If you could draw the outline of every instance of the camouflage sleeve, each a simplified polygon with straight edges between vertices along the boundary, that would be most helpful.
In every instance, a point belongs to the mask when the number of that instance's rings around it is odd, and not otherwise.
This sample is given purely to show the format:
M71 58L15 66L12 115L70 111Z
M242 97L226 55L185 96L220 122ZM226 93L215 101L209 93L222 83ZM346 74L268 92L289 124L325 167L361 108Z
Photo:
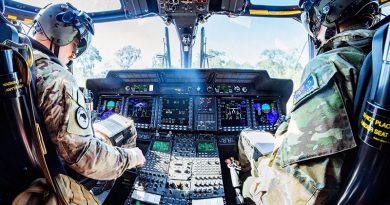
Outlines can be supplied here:
M303 204L309 205L314 204L334 204L330 202L337 194L337 189L339 186L340 166L343 162L343 154L341 153L329 157L310 160L304 163L295 163L288 167L283 168L274 163L273 165L269 163L274 159L270 158L260 161L258 167L261 171L259 177L250 177L246 179L243 185L243 197L252 199L256 204L277 205L284 204L288 205Z
M252 176L257 176L257 162L262 158L268 157L272 152L275 147L275 142L276 142L275 138L271 133L263 131L257 130L246 129L241 131L238 142L239 159L242 172L245 173L249 173L249 170Z
M83 175L94 179L105 180L114 179L122 175L124 171L135 166L138 161L136 153L131 149L127 149L111 146L93 136L93 132L90 117L86 112L83 95L79 89L72 75L66 70L60 66L48 60L36 61L37 65L37 91L39 107L43 115L47 130L52 140L57 146L58 151L61 156L74 170Z
M258 177L249 179L244 183L244 193L258 204L322 204L329 203L332 197L336 196L342 179L341 174L346 154L356 146L349 119L352 106L358 73L365 56L362 52L354 48L349 47L335 50L318 56L307 65L303 74L300 88L294 94L294 104L288 121L288 125L279 127L278 134L282 141L279 147L270 158L263 159L258 162L257 168Z
M136 143L137 135L136 127L135 126L131 126L130 128L125 131L125 135L126 135L128 139L126 143L123 146L122 144L122 148L132 148L136 147Z
M302 76L302 80L300 88L294 94L293 101L293 107L290 116L288 128L285 133L285 137L281 145L281 165L286 166L293 163L318 158L323 156L327 156L354 148L356 145L350 123L350 115L353 104L353 95L359 70L365 56L362 52L353 48L348 47L343 49L339 49L328 53L322 54L308 64Z

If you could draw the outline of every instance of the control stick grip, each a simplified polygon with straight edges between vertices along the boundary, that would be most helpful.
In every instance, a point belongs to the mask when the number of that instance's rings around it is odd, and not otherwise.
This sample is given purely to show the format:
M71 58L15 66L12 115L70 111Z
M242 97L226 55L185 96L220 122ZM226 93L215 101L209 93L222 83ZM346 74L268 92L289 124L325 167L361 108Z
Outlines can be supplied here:
M240 186L241 188L241 182L239 178L239 172L241 169L241 168L238 163L239 162L233 159L235 158L233 158L225 160L226 163L228 168L229 168L231 177L232 185L235 191L236 195L235 200L236 198L236 204L242 204L244 203L244 199L242 195L241 196L241 191Z

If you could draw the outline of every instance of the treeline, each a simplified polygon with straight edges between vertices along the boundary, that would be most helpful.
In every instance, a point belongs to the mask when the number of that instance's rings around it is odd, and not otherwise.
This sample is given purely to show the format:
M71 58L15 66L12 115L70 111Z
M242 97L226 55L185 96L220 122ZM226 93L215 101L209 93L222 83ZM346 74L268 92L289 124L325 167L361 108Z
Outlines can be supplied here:
M256 64L244 63L240 63L234 60L226 58L226 52L211 49L207 51L206 60L206 68L249 68L267 70L271 77L280 78L289 78L294 80L294 84L298 84L300 74L301 74L303 67L300 62L301 53L296 49L288 51L277 49L266 49L259 53L259 60ZM76 79L79 81L79 84L84 85L86 79L100 77L104 77L110 69L131 69L134 63L141 58L141 49L128 45L116 51L114 62L118 65L113 65L111 61L106 62L104 66L105 70L99 72L95 71L97 63L102 62L102 57L99 52L99 50L92 46L81 56L74 62L74 71ZM152 68L159 68L164 67L164 64L160 54L151 59L152 63ZM193 60L193 65L199 62L199 56L196 56Z

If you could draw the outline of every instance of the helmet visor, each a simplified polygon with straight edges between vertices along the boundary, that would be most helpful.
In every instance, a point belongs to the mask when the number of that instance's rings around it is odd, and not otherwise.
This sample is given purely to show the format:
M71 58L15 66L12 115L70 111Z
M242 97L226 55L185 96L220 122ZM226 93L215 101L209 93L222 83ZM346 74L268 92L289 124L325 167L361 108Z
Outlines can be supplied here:
M79 43L76 50L76 58L86 51L91 43L92 37L94 34L94 26L91 18L84 12L76 10L72 5L68 3L68 5L72 8L74 8L73 13L75 15L72 22L74 27L76 27L79 33L77 37L79 38Z
M316 37L318 34L320 30L322 24L321 13L319 12L315 9L311 9L308 11L304 11L301 15L301 20L305 28L309 33L312 37Z
M91 42L93 34L86 30L86 32L85 33L80 35L80 42L77 47L76 50L76 58L78 57L87 50Z

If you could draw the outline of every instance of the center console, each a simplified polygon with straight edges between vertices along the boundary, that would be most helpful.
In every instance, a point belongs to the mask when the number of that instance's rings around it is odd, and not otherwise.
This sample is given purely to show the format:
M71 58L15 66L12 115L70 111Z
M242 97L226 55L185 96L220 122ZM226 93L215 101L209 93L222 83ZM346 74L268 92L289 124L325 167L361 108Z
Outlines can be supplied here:
M134 184L133 191L128 197L127 204L135 204L139 201L145 202L151 204L180 204L184 205L197 203L202 200L207 199L213 199L216 205L223 205L225 195L219 156L216 138L211 135L173 134L171 134L171 140L153 140L150 145L146 153L146 163L140 171Z

